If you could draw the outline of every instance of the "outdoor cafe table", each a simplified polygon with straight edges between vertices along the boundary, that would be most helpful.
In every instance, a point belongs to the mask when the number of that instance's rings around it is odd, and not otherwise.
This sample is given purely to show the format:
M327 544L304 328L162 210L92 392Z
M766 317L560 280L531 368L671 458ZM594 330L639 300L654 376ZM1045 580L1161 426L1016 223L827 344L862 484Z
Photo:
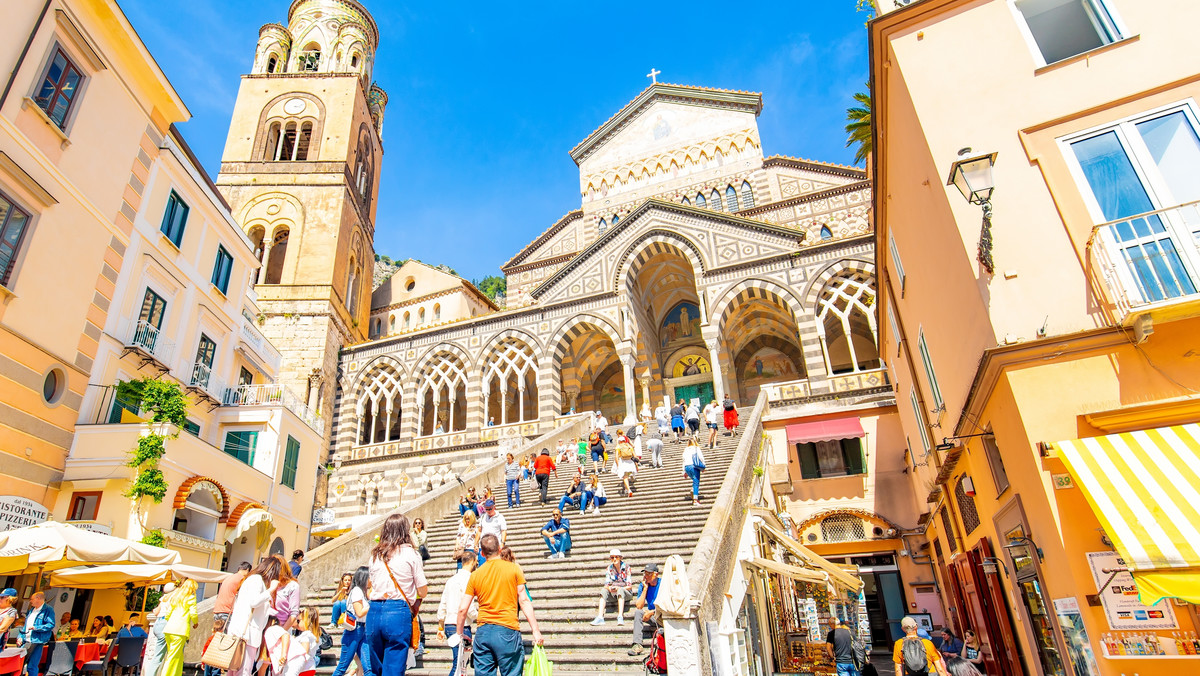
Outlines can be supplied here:
M98 642L91 643L80 643L76 649L75 658L75 663L76 669L80 669L85 662L93 661L101 659L106 650L106 646Z
M13 648L0 651L0 674L18 673L23 665L24 653L18 649Z

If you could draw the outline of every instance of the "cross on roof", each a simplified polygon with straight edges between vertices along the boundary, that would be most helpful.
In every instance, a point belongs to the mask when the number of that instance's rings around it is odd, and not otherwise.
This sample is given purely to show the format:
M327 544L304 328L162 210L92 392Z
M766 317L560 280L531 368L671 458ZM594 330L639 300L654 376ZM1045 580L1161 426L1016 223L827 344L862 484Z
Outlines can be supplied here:
M651 72L646 75L648 77L652 77L652 84L657 84L656 76L662 72L652 68Z

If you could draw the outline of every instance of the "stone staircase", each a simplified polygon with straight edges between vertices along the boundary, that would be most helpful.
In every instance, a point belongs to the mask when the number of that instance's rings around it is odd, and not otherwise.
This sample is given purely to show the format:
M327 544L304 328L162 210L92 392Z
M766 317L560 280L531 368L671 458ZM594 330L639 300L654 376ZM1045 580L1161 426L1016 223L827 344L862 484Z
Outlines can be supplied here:
M701 480L701 507L691 505L691 482L682 472L683 443L665 440L662 469L641 466L632 499L619 493L620 483L611 473L601 475L610 499L600 515L580 515L569 507L563 517L571 520L573 548L567 559L549 560L540 532L577 469L575 464L560 465L558 478L552 477L548 494L554 504L539 508L535 483L521 482L523 507L506 510L503 495L497 503L509 526L507 542L525 573L533 604L556 674L598 671L641 674L641 658L626 655L632 643L632 613L627 607L624 626L617 625L615 607L606 612L606 624L592 627L610 548L619 547L638 579L642 566L653 561L661 567L668 555L679 554L689 563L712 504L741 438L741 427L731 436L718 435L718 448L705 451L707 469ZM416 674L448 674L452 653L436 637L436 612L445 581L456 571L452 557L454 537L460 518L456 510L435 521L429 519L428 549L433 557L424 565L430 588L420 613L427 634L424 658L418 661ZM338 658L341 629L330 630L335 648L323 653L318 674L331 674ZM309 596L305 603L320 605L327 623L335 579ZM528 650L530 633L522 616L521 622ZM503 485L493 489L503 494Z

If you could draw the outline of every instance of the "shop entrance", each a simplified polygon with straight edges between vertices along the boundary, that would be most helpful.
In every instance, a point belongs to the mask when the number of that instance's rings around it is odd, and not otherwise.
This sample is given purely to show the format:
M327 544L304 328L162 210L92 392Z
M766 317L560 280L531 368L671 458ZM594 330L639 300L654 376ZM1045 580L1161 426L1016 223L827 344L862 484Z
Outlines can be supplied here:
M901 577L893 554L881 554L867 556L847 557L846 562L859 566L858 573L864 584L864 595L870 629L872 646L876 649L890 649L896 640L903 637L903 633L900 629L900 623L906 613L905 599Z

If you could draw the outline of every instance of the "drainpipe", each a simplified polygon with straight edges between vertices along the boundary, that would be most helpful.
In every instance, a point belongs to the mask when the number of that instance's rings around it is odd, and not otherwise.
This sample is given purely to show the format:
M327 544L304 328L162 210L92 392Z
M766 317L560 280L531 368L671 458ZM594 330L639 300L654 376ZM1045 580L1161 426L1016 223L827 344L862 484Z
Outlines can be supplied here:
M19 71L27 55L33 41L42 24L50 6L53 0L47 0L41 11L32 31L31 31L8 79L2 93L0 93L0 108L1 110L14 83L17 72Z

